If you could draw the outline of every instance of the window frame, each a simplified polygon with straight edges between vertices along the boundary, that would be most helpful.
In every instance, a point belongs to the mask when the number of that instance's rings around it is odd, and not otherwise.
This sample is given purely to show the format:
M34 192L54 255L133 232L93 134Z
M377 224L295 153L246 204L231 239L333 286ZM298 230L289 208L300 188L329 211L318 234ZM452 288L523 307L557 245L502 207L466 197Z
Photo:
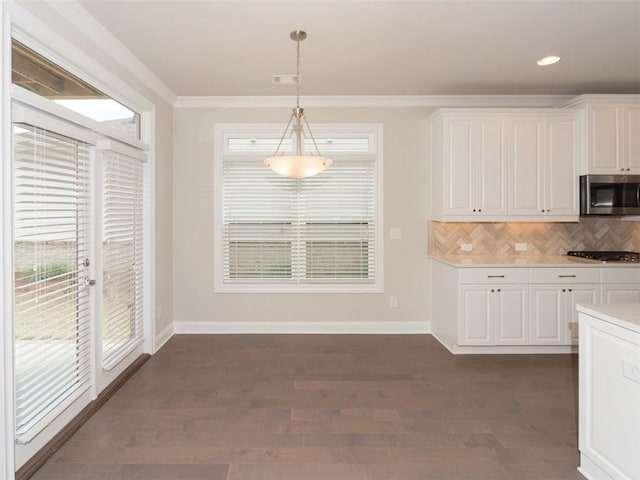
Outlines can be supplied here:
M365 154L374 156L374 173L375 177L373 205L374 211L374 240L375 244L373 261L374 281L370 283L351 283L347 280L335 279L331 282L313 283L313 278L307 283L264 281L249 278L246 283L225 283L223 260L223 233L224 229L223 208L223 165L226 157L236 157L240 161L244 161L241 157L262 155L262 152L256 154L229 152L227 145L227 138L241 136L260 137L269 136L280 137L285 128L285 124L237 124L213 123L214 147L213 151L214 181L214 289L214 293L380 293L384 291L384 270L383 199L383 124L316 124L312 126L315 138L330 137L336 138L360 135L370 138L370 151ZM331 153L332 158L354 158L364 153Z

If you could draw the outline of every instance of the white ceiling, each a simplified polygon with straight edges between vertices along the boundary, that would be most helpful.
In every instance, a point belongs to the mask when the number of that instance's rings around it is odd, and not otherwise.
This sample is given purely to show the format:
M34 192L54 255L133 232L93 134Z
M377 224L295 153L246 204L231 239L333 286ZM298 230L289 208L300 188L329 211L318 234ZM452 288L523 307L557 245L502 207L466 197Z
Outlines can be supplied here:
M309 36L301 45L302 95L497 95L611 93L640 93L640 1L536 1L304 0L237 0L233 1L147 0L80 0L81 4L179 96L290 95L295 87L272 85L271 74L295 74L295 43L288 38L290 30L305 29ZM536 66L536 59L551 54L561 55L561 63L545 68Z

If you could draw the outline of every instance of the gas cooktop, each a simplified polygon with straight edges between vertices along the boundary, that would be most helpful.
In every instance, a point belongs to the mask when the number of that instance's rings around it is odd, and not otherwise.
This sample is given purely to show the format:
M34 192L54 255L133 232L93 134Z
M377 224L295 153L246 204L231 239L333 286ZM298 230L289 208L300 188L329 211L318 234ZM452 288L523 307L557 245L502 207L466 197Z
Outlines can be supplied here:
M569 251L566 255L606 262L617 262L640 263L640 252L620 251Z

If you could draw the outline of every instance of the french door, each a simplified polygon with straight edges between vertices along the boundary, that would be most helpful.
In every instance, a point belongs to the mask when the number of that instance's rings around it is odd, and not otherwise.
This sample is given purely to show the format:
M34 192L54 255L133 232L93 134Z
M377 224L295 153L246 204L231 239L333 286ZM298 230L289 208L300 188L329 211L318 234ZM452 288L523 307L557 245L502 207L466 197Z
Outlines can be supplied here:
M142 353L144 334L143 268L144 250L144 153L113 140L99 140L95 133L29 107L13 105L13 256L14 272L13 293L16 467L20 467L43 446Z
M38 435L50 429L62 412L75 412L91 400L91 299L89 269L92 263L90 249L91 224L89 198L90 174L90 146L86 133L66 128L66 135L31 123L13 123L14 307L14 362L17 458L35 453Z

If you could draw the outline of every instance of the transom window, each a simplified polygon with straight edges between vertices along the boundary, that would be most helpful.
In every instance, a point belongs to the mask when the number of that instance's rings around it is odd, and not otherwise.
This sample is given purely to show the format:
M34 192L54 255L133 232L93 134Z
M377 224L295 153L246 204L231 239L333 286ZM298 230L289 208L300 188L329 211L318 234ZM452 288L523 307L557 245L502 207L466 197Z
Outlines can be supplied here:
M333 125L315 126L314 133L320 152L333 158L332 166L319 175L300 180L283 177L269 170L262 161L276 149L283 128L278 126L215 125L217 197L215 241L216 265L216 291L379 291L381 287L381 263L382 250L380 230L379 193L381 189L381 127L376 125ZM295 151L295 138L286 139L285 149ZM305 142L305 150L314 148L310 142Z
M108 128L130 139L140 139L140 114L125 106L53 62L14 39L12 39L12 83L43 97L47 98Z

